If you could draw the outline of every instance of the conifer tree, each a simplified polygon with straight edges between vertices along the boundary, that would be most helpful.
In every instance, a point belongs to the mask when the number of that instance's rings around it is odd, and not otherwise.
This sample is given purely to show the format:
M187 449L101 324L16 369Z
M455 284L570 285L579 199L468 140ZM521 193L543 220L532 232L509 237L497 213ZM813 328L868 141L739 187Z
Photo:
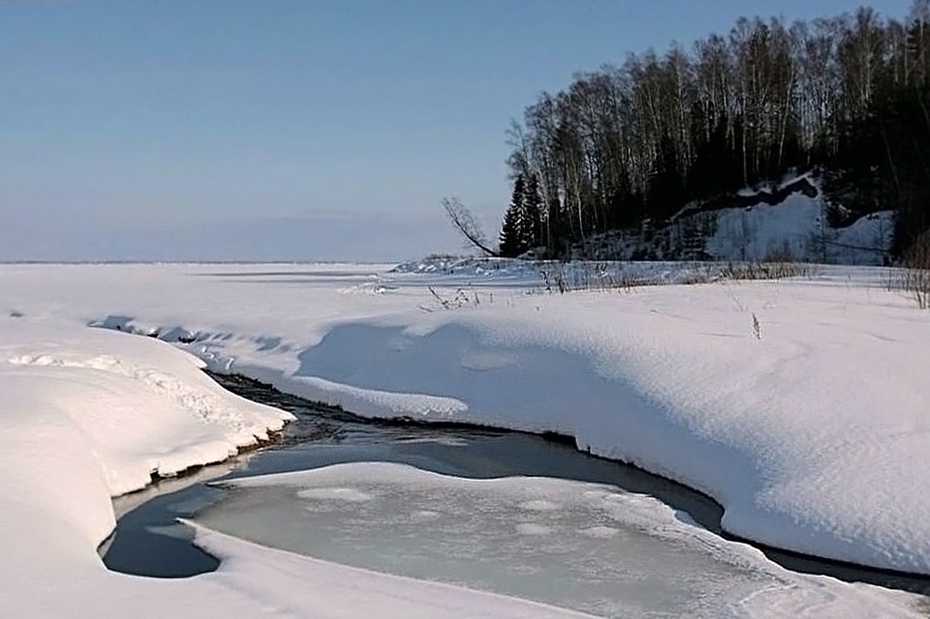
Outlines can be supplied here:
M499 254L503 257L517 257L527 249L523 242L522 233L525 226L523 219L523 201L525 189L524 179L521 173L515 180L511 203L505 213L500 236Z
M543 245L543 213L542 200L540 195L538 177L532 173L525 184L521 202L522 212L522 220L521 241L527 250L537 248Z

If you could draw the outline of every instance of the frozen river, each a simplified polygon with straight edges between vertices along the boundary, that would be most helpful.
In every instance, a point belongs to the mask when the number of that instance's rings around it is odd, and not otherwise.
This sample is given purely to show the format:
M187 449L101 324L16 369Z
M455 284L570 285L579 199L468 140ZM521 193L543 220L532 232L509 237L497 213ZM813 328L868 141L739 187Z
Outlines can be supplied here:
M251 457L214 485L197 484L180 492L154 499L124 518L107 560L114 569L160 575L182 575L216 568L216 561L191 546L173 517L188 517L207 527L261 544L341 564L420 579L433 580L537 601L603 617L716 616L763 616L768 612L830 605L834 588L783 569L754 548L719 537L720 507L702 495L636 469L582 454L570 447L529 435L456 428L406 428L360 423L343 414L309 412L302 402L281 396L275 403L301 413L301 421L290 428L289 445Z

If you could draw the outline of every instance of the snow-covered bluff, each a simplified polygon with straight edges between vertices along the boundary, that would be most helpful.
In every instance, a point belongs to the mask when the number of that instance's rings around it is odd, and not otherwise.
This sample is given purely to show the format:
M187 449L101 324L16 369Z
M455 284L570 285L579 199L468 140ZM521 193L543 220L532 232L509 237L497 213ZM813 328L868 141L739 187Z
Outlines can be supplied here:
M594 260L657 260L702 259L722 261L761 261L770 259L855 265L883 265L887 259L894 225L894 212L884 211L865 216L845 227L833 228L826 219L827 206L818 178L808 175L789 177L769 188L760 187L744 190L730 200L718 200L711 204L688 204L667 224L653 229L618 231L592 237L573 248L573 256Z

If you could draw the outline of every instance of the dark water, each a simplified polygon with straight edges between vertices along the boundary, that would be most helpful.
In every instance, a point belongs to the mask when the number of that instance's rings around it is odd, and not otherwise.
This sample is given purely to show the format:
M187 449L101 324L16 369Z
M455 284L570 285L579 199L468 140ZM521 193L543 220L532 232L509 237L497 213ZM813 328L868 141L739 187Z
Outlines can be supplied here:
M389 462L406 464L438 473L473 478L488 478L512 476L542 476L613 485L630 492L651 495L715 533L721 534L720 521L723 511L713 500L688 488L630 466L584 454L562 440L551 440L534 435L451 425L443 427L367 421L337 409L321 407L250 380L237 377L214 376L224 387L248 398L293 412L298 419L287 426L281 443L223 466L204 469L192 478L162 482L144 492L116 500L116 508L129 511L120 518L114 537L102 548L104 563L112 570L130 574L160 577L184 577L215 570L219 561L192 544L189 530L175 522L175 518L190 517L222 498L225 491L208 485L205 481L309 469L349 462ZM814 574L824 574L852 582L861 582L930 595L930 579L867 569L761 548L770 559L791 570Z
M121 502L151 497L144 503L119 518L115 534L100 547L105 565L113 571L129 574L165 578L176 578L187 577L216 570L220 563L217 559L192 544L192 531L174 522L176 518L192 516L196 512L222 497L222 492L196 481L184 488L182 483L161 482L156 486L140 493L140 497L125 497L114 501L118 509ZM224 468L214 472L221 477Z

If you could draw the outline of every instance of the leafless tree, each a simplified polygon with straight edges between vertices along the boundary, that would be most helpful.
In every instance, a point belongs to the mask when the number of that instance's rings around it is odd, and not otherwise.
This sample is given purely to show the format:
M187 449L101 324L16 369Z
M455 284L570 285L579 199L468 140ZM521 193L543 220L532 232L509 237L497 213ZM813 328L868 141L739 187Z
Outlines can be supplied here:
M487 243L481 227L470 211L464 206L457 197L443 199L442 204L449 220L461 236L471 245L490 256L498 256L500 253L490 248Z
M881 17L872 9L860 9L854 14L788 25L777 19L740 19L726 35L712 34L687 51L675 43L662 55L651 50L627 57L622 63L579 74L559 93L542 93L509 130L511 175L536 176L544 208L543 229L549 248L563 246L618 225L636 226L651 219L650 226L683 207L684 201L713 198L761 181L774 181L789 169L808 168L836 158L850 123L871 114L876 104L893 97L888 88L926 88L930 80L930 0L915 0L903 23ZM661 191L663 185L678 181L683 188L679 193ZM724 181L701 183L701 176ZM681 204L657 204L681 199Z

